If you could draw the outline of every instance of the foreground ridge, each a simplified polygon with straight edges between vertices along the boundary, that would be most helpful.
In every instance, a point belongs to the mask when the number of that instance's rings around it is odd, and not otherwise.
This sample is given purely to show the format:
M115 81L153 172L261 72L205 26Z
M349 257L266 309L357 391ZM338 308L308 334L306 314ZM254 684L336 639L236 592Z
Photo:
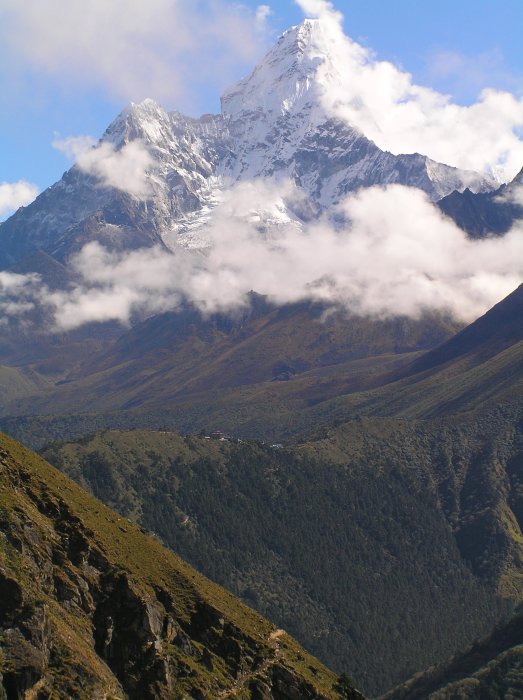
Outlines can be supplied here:
M267 700L344 698L358 700L364 697L306 653L288 636L192 569L145 532L107 508L30 451L5 436L0 436L0 639L0 698L127 698L131 699L193 698L197 700L240 697Z

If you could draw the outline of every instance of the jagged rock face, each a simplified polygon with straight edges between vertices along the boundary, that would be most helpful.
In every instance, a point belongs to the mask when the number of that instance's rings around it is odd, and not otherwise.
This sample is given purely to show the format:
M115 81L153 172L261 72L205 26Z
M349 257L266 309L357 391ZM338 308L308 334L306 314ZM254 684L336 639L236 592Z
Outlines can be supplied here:
M455 191L443 198L438 204L441 210L455 221L458 226L467 232L471 238L481 238L494 234L502 235L508 231L516 221L523 219L523 170L509 184L503 185L494 192L475 193L468 189L461 192Z
M134 249L145 246L202 246L201 234L211 212L231 184L262 177L289 178L309 202L307 211L283 211L283 220L300 224L302 219L330 208L349 192L369 185L396 183L422 188L434 200L467 186L476 192L492 189L492 183L478 175L440 164L418 154L396 156L383 151L356 129L333 118L323 104L324 82L318 71L330 59L319 21L308 20L285 33L250 76L228 90L222 98L222 114L193 119L165 110L151 100L128 106L109 127L101 139L119 149L139 139L154 158L149 180L151 192L145 201L101 183L75 166L27 208L22 208L0 227L0 269L12 266L39 249L64 262L92 239L112 248ZM333 66L329 72L335 80L340 68Z
M108 699L159 700L184 697L193 700L218 700L237 696L271 700L363 698L353 688L337 688L336 676L303 651L291 638L243 606L226 592L206 580L126 520L117 516L19 445L0 435L0 698L15 700L19 698L97 700ZM297 670L302 661L305 675Z

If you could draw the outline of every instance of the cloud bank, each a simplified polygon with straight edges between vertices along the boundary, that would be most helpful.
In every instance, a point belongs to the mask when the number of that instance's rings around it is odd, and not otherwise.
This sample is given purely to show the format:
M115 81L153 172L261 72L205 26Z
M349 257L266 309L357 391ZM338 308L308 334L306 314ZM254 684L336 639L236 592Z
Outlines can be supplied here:
M395 154L419 152L443 163L492 175L505 182L513 178L523 165L523 143L520 136L523 125L523 98L517 98L509 92L487 89L481 91L476 102L467 107L454 104L450 97L414 83L411 75L400 70L390 62L377 60L373 53L344 35L342 27L343 16L326 0L295 0L307 16L320 19L323 30L322 35L318 34L319 49L330 57L319 68L319 78L325 86L323 102L330 113L358 128L381 148Z
M0 184L0 218L15 210L32 202L39 192L37 186L24 180L12 183L4 182Z
M266 224L281 216L287 204L298 196L291 183L260 181L236 185L215 213L208 227L208 249L203 252L180 249L171 254L154 247L126 253L109 252L97 243L89 243L72 262L81 283L69 292L42 293L40 301L52 309L59 329L72 329L90 321L117 320L128 324L135 314L149 315L177 307L188 300L204 313L229 312L248 303L248 294L252 289L280 305L310 299L346 309L349 313L379 318L402 316L418 318L427 312L449 313L464 321L472 321L517 287L523 281L523 226L521 222L504 237L472 241L438 210L421 191L397 185L370 188L348 197L339 207L334 221L326 217L309 225L297 220L273 227Z

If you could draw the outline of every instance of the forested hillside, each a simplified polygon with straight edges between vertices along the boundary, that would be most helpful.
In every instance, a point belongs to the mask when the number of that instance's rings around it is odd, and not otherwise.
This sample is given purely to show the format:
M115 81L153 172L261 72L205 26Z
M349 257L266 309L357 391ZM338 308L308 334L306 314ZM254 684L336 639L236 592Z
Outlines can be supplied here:
M487 698L491 700L516 700L523 697L523 612L521 608L506 624L499 626L485 639L475 644L463 653L444 663L417 675L406 683L387 694L382 700L453 700L457 697L461 700L475 700L479 698Z
M287 449L251 442L222 441L157 432L105 432L75 443L51 446L44 451L46 458L119 511L157 533L173 550L295 635L308 649L341 671L349 667L358 685L374 695L482 637L521 595L521 495L523 447L521 418L494 412L481 417L433 422L367 418L338 426L309 442Z

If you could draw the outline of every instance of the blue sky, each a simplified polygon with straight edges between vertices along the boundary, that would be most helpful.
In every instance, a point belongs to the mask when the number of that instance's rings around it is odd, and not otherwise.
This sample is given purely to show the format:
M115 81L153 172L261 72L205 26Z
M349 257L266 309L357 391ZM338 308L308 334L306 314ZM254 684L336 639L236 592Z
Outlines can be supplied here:
M106 0L101 16L87 16L97 2L84 3L64 0L3 0L0 9L0 84L3 102L0 112L0 183L27 180L41 190L56 181L71 164L51 144L56 138L87 134L98 137L130 98L137 101L150 94L168 107L192 114L219 111L219 95L224 86L245 75L281 31L304 18L302 10L290 0L264 3L272 10L255 28L255 14L261 3L244 0L242 4L221 0L178 0L183 9L172 26L151 27L150 41L142 35L144 55L154 68L157 81L139 73L144 64L138 51L133 65L133 53L117 55L114 45L121 40L118 17L128 23L126 40L147 26L146 6L155 5L171 17L173 0ZM452 95L458 104L470 104L485 86L509 91L519 97L523 94L523 57L520 34L523 23L523 2L516 0L495 3L490 0L440 0L434 3L411 0L346 0L332 3L345 16L345 32L352 38L413 75L415 82ZM128 17L134 13L138 16L136 27ZM127 78L116 79L115 72Z

